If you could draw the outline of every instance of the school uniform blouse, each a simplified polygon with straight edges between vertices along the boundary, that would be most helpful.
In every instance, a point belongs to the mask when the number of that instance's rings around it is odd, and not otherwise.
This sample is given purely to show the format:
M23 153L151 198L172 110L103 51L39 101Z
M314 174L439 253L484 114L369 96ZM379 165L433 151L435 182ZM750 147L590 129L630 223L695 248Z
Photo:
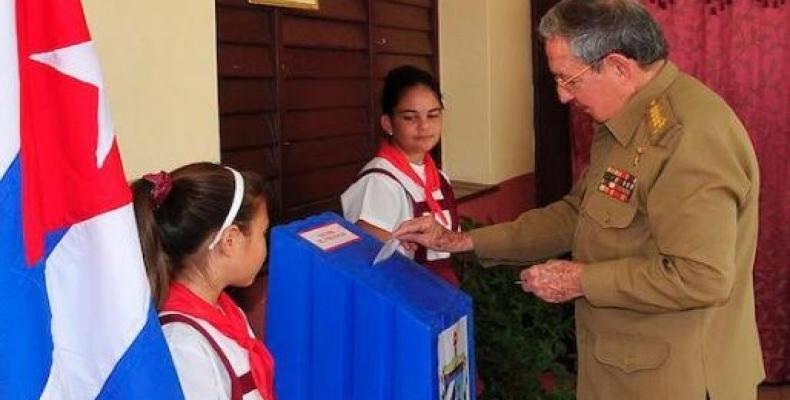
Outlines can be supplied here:
M392 232L401 222L414 218L413 202L425 202L425 197L422 188L418 186L407 176L384 158L374 157L360 172L358 180L351 185L341 196L341 200L344 217L355 224L359 219L387 232ZM449 258L449 253L428 250L426 256L427 260L436 260ZM425 165L409 164L421 179L425 179ZM447 223L446 228L451 229L452 216L449 210L443 209ZM437 190L432 194L436 200L441 202L444 198L441 190ZM409 258L414 258L414 254L408 254L401 247L400 251ZM444 179L450 181L444 173L440 171ZM387 174L380 172L385 170Z
M162 329L173 359L183 392L187 400L226 400L231 399L231 381L223 361L206 338L194 328L184 323L175 322L163 324ZM198 323L211 337L223 352L236 376L242 376L250 371L248 352L233 340L220 332L204 320L187 315L187 317ZM263 400L259 390L255 389L243 395L242 400ZM180 313L165 312L160 314L160 318L170 314L185 315ZM248 324L248 330L252 336L252 332Z

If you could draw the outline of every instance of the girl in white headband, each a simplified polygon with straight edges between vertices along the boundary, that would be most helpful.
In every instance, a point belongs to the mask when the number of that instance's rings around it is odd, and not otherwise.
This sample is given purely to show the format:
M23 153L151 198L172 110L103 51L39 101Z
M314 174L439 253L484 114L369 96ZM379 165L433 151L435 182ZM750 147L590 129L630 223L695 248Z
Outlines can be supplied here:
M160 311L160 319L186 399L257 399L274 400L272 357L261 341L255 338L242 311L224 291L227 286L245 287L251 284L263 263L267 249L265 239L268 221L263 185L259 176L210 163L198 163L185 166L168 173L149 174L133 183L134 204L146 267L154 298Z

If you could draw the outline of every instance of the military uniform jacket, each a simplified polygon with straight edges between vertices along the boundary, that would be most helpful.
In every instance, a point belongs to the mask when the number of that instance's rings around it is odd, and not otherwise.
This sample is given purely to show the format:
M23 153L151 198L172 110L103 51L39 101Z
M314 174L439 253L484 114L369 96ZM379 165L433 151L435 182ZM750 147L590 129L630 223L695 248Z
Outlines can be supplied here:
M699 82L667 62L657 75L630 99L618 115L595 129L589 168L567 197L542 209L529 210L514 221L475 230L472 235L476 253L486 265L536 262L571 250L574 260L586 264L582 276L583 297L575 301L578 354L578 399L648 399L703 400L708 392L712 400L756 399L756 384L765 377L756 326L752 273L757 239L759 171L751 143L742 124L722 99Z

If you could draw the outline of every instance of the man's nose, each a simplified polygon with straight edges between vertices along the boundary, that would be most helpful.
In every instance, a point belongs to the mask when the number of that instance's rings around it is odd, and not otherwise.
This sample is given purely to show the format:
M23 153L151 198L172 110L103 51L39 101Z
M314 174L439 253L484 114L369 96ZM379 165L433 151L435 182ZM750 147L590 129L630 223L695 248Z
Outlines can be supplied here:
M561 103L566 104L570 102L570 101L574 99L574 95L569 91L561 86L562 85L557 85L556 89L558 94L558 97Z

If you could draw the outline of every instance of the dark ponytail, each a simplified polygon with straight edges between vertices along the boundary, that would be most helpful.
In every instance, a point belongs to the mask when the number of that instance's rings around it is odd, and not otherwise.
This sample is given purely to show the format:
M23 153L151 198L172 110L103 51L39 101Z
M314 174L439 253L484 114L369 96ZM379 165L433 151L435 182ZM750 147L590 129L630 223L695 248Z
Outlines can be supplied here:
M136 218L145 267L151 289L152 295L158 306L160 301L164 296L169 283L169 278L171 269L167 255L162 248L161 239L154 213L154 202L151 194L153 183L140 179L132 183L134 210Z
M155 185L147 179L138 179L132 183L134 207L146 269L153 297L159 307L166 298L170 282L183 267L186 258L197 253L203 244L219 230L229 210L233 197L235 182L231 171L217 164L203 162L184 166L170 172L171 187L168 194L154 201L153 190ZM262 179L256 173L242 172L245 189L241 206L234 222L246 235L250 223L258 210L265 211L265 193Z

